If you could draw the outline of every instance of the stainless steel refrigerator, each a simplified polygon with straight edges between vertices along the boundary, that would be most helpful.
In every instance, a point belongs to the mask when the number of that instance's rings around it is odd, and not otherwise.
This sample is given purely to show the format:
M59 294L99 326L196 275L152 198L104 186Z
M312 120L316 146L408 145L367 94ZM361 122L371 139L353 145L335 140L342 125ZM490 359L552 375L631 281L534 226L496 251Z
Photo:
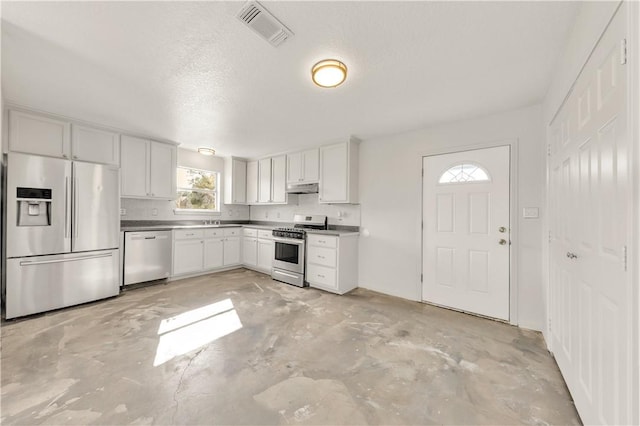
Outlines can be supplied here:
M6 253L5 318L12 318L74 305L117 295L119 291L119 172L117 167L9 152L7 159L6 214Z

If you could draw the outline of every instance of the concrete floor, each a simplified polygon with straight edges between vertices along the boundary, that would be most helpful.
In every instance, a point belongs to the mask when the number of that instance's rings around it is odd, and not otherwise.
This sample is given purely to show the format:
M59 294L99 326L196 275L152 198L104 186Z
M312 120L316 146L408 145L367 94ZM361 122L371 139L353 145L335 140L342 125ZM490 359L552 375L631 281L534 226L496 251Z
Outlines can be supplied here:
M313 289L301 289L273 281L268 276L242 269L124 292L117 298L2 325L0 423L5 424L476 424L577 424L581 423L555 363L545 349L541 334L443 309L360 290L341 297Z

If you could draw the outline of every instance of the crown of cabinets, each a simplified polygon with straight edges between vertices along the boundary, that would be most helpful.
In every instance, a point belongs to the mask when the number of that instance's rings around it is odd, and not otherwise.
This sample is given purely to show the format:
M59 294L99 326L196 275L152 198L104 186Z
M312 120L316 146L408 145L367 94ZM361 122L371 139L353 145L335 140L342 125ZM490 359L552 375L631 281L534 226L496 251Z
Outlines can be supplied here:
M176 198L176 181L177 151L176 146L131 136L123 135L121 143L121 196L128 198L144 198L172 200Z
M9 151L25 153L112 165L120 165L120 134L102 129L73 123L45 115L15 110L9 110L9 132L8 147Z
M316 148L286 155L287 157L287 184L313 183L317 183L319 179L319 150Z

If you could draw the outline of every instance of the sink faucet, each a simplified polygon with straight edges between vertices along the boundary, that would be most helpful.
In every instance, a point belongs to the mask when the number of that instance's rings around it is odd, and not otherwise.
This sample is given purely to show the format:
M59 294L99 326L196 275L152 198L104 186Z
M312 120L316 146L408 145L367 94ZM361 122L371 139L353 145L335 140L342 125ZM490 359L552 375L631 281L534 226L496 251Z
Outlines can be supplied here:
M214 220L210 218L208 219L204 219L203 222L204 225L210 225L214 224L215 225L220 225L220 220Z

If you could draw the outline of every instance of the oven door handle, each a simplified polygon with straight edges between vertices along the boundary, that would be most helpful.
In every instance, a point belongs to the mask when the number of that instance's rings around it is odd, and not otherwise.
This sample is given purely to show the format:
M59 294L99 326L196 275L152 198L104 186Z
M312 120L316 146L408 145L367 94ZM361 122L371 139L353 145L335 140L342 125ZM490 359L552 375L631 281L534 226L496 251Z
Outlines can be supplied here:
M291 244L302 245L304 244L304 240L291 239L275 237L272 239L276 242Z

